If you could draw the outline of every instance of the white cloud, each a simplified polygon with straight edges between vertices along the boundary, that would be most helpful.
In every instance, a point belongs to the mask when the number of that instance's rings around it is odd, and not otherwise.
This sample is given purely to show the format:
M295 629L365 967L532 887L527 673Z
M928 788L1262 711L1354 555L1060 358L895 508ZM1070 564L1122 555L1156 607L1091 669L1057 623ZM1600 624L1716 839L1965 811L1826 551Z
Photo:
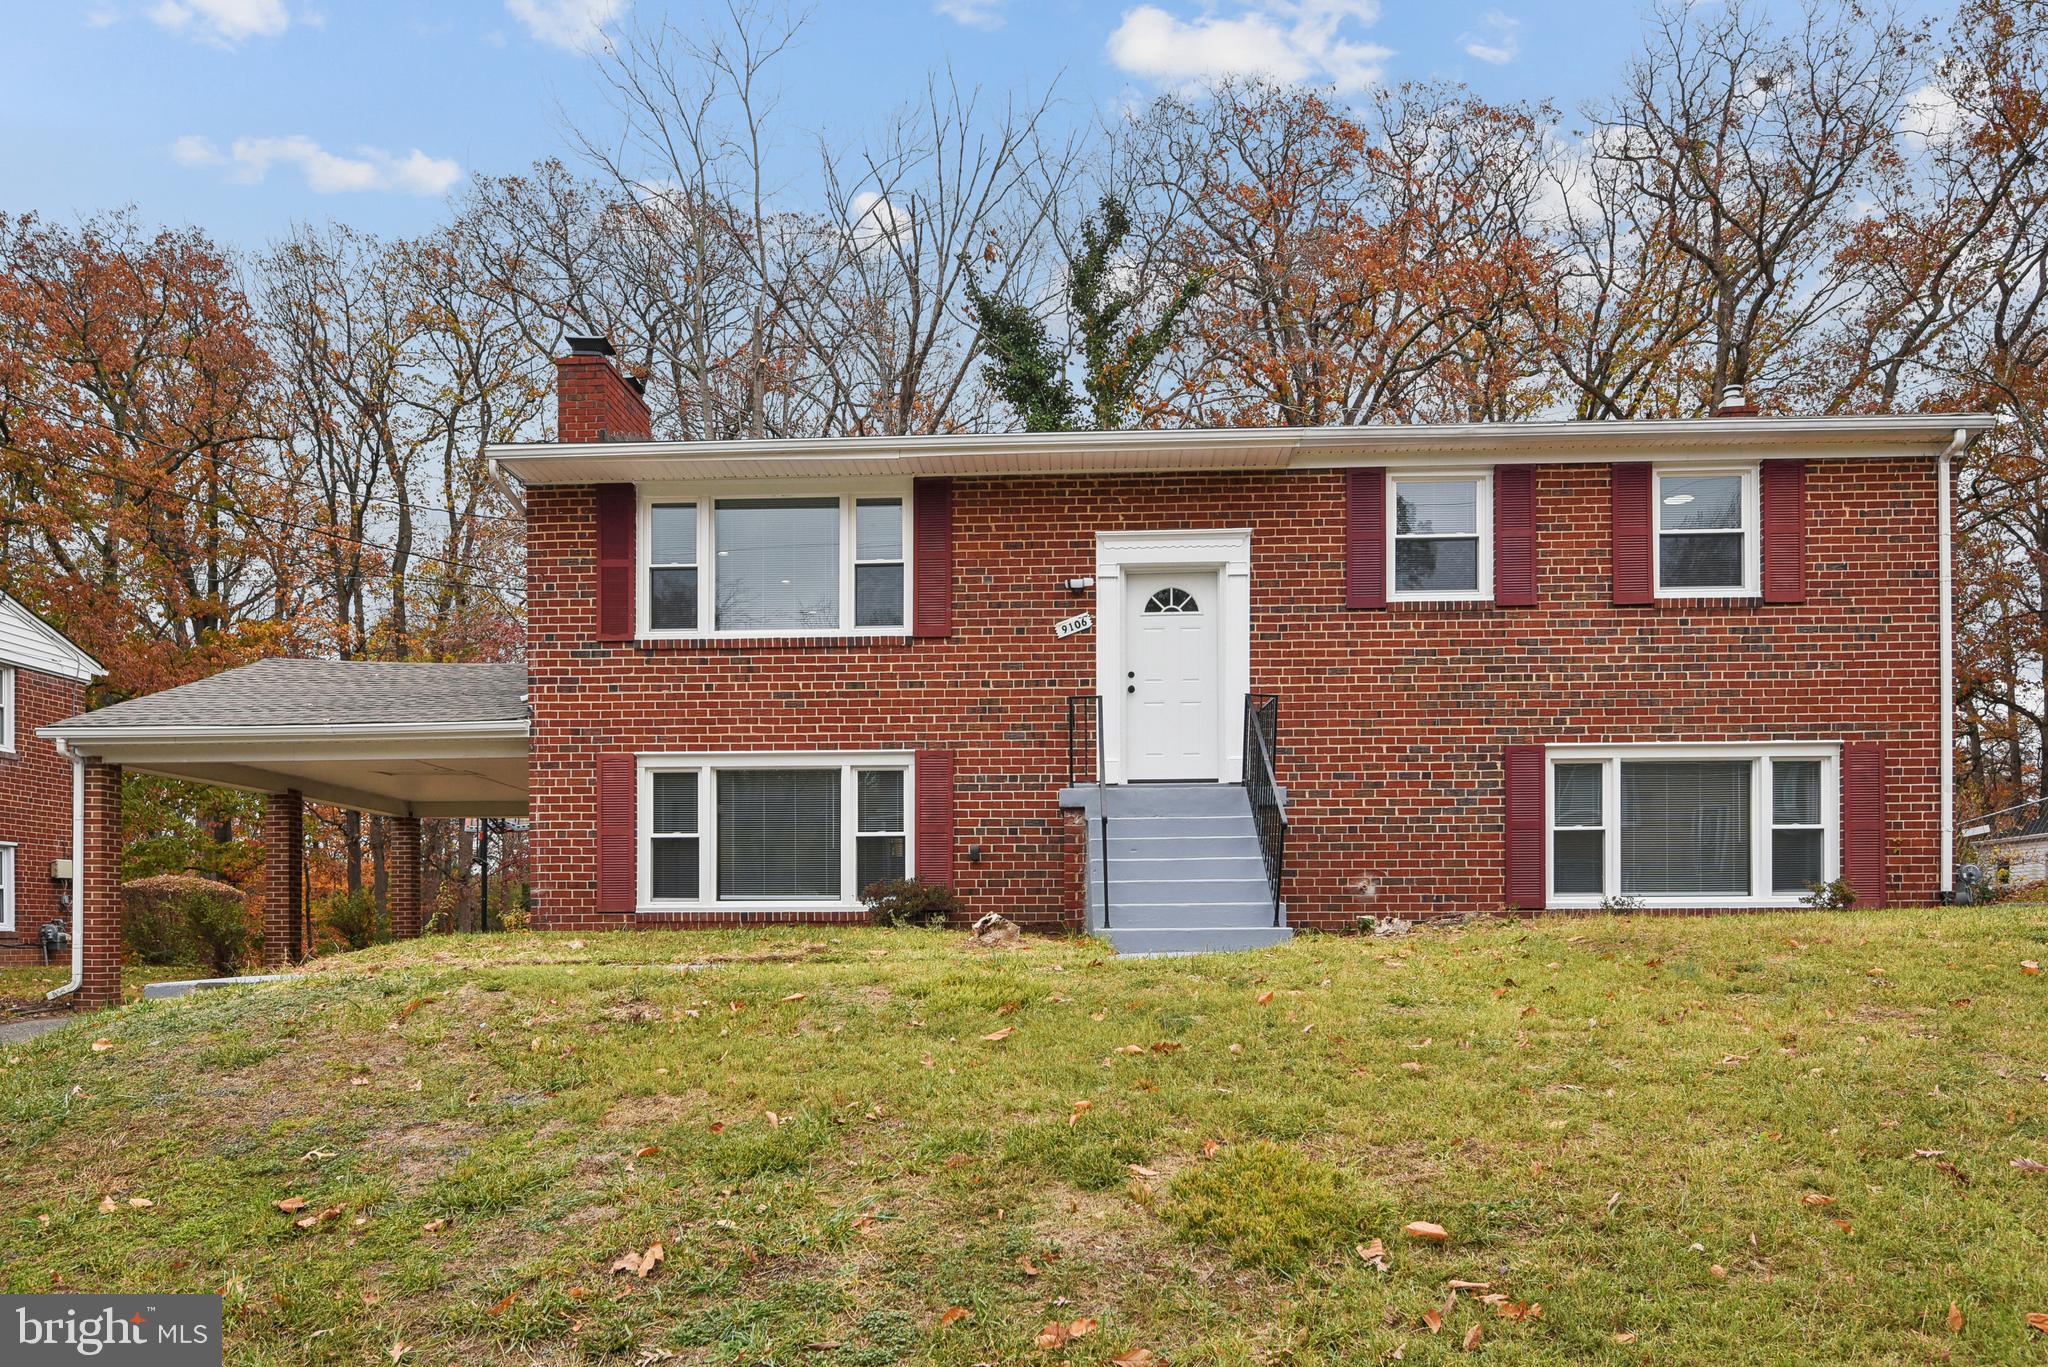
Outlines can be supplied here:
M88 10L84 17L84 22L91 28L107 28L118 22L120 15L112 9L101 7Z
M605 29L625 14L629 0L505 0L505 8L535 39L573 52L586 53L607 46L610 41Z
M174 32L187 33L220 46L233 46L251 37L278 37L290 26L291 17L282 0L161 0L148 11L149 18L159 26Z
M874 191L860 191L853 196L848 209L855 245L864 252L875 245L900 239L910 228L908 212L899 210L886 196Z
M1261 76L1282 81L1320 81L1344 91L1359 91L1377 82L1391 49L1351 37L1350 28L1371 26L1380 16L1378 0L1257 0L1232 17L1206 13L1184 20L1152 3L1126 10L1107 44L1111 62L1128 73L1162 82L1177 83L1232 76Z
M937 0L933 7L935 12L966 26L992 30L1002 27L1005 21L1002 9L1007 0Z
M1478 60L1496 65L1512 63L1519 55L1519 21L1492 9L1482 16L1478 30L1461 35L1459 40L1465 53Z
M1965 116L1951 93L1930 85L1923 85L1908 94L1897 125L1908 142L1920 147L1946 142L1953 138L1962 126Z
M187 135L174 140L170 153L179 164L191 167L225 167L231 180L246 184L262 183L274 165L297 166L309 188L317 193L389 191L420 195L439 195L447 192L461 176L460 166L452 160L432 157L417 148L401 156L373 147L358 147L350 157L332 153L304 135L237 138L226 150L201 135Z

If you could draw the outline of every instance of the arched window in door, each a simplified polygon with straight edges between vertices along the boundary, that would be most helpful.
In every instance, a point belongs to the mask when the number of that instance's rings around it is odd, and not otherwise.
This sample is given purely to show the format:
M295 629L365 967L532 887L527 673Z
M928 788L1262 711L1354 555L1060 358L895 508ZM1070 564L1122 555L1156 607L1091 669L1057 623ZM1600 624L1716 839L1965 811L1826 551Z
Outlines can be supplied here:
M1199 612L1199 606L1191 594L1179 587L1166 587L1155 592L1144 605L1143 612L1147 614L1181 614Z

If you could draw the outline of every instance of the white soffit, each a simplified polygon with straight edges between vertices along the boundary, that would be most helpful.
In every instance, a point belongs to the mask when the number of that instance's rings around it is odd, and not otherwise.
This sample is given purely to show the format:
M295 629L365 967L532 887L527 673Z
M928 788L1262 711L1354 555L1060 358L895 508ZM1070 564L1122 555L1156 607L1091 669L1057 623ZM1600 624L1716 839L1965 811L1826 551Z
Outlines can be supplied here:
M1810 459L1892 457L1931 458L1960 431L1971 437L1995 425L1985 414L1914 414L1867 417L1721 418L1654 421L1165 430L1031 434L1020 433L699 442L534 443L493 446L488 454L525 486L676 480L934 475L1023 477L1067 473L1104 474L1168 471L1315 469L1371 464L1395 466L1440 463L1448 458L1481 457L1491 461L1604 462L1635 457L1664 461L1786 454Z

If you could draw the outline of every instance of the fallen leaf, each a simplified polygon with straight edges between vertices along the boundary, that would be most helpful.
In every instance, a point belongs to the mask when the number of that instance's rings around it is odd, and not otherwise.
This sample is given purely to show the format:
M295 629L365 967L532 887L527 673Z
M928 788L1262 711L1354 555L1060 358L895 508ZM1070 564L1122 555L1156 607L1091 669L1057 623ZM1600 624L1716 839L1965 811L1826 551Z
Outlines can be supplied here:
M1089 1100L1080 1100L1072 1103L1072 1109L1068 1121L1069 1126L1075 1125L1083 1114L1092 1108L1093 1102Z
M2038 1312L2030 1312L2025 1315L2025 1322L2029 1327L2048 1335L2048 1313Z
M401 1340L395 1340L388 1351L388 1357L391 1362L396 1363L402 1358L411 1352L411 1345L405 1343Z
M111 1040L104 1038L94 1039L91 1045L92 1052L99 1053L109 1051L115 1047Z
M1256 999L1256 1003L1261 1006L1269 1004L1274 998L1275 994L1273 990L1266 990L1258 995Z
M488 1313L493 1316L500 1316L519 1299L519 1293L515 1290L508 1293L489 1308Z
M648 1145L637 1149L634 1156L637 1158L644 1158L656 1155L660 1152L659 1147L654 1145Z
M1220 1142L1212 1138L1204 1141L1201 1152L1204 1158L1213 1158L1222 1146ZM2033 1160L2015 1160L2014 1166L2018 1167L2022 1163L2031 1163ZM2035 1164L2036 1169L2042 1165Z
M1008 1038L1016 1033L1016 1026L1007 1026L981 1037L984 1042L999 1042Z
M1837 1218L1832 1221L1843 1234L1853 1234L1853 1226L1851 1222L1847 1220Z
M1375 1239L1369 1243L1355 1246L1355 1253L1370 1266L1381 1272L1390 1271L1390 1266L1386 1252L1381 1240Z
M1446 1242L1449 1234L1443 1227L1434 1223L1420 1220L1410 1222L1403 1227L1403 1232L1411 1238L1436 1242Z
M1087 1335L1095 1330L1098 1326L1098 1321L1093 1318L1080 1318L1072 1321L1067 1326L1069 1339L1078 1339Z
M1153 1053L1170 1054L1179 1050L1183 1047L1180 1042L1163 1041L1154 1043L1151 1047Z
M307 1198L300 1196L293 1196L273 1202L275 1208L284 1213L294 1213L303 1208L308 1204Z
M1816 1192L1808 1191L1801 1196L1800 1200L1802 1204L1810 1208L1817 1208L1835 1205L1837 1198Z
M2038 975L2041 971L2041 965L2036 961L2029 960L2021 962L2020 966L2023 973L2031 975ZM95 1048L99 1047L96 1042Z
M421 1229L426 1233L438 1233L445 1229L450 1221L445 1217L438 1217L423 1224Z
M1484 1281L1472 1281L1453 1278L1446 1283L1450 1290L1489 1290L1492 1283Z
M1441 1313L1434 1307L1423 1312L1422 1321L1432 1334L1437 1333L1441 1331L1443 1320Z
M1140 1347L1109 1359L1111 1367L1157 1367L1158 1360L1151 1350Z
M1613 1335L1613 1341L1618 1345L1634 1344L1639 1336L1634 1332L1620 1332Z
M1949 1332L1954 1333L1961 1333L1965 1323L1964 1316L1957 1302L1952 1301L1947 1314L1946 1321Z
M1477 1348L1483 1336L1482 1326L1475 1323L1468 1329L1461 1342L1461 1350L1470 1353Z
M1715 1264L1709 1267L1709 1275L1718 1280L1725 1279L1728 1274L1724 1266Z
M798 1002L806 999L808 993L800 992L792 992L781 999L782 1002L789 1003Z
M1022 1255L1016 1261L1016 1266L1028 1277L1036 1277L1040 1274L1040 1270L1029 1255Z
M102 1197L98 1207L101 1213L114 1213L119 1207L112 1195Z
M1519 1303L1515 1302L1503 1302L1495 1307L1497 1315L1514 1323L1542 1318L1542 1307L1540 1302Z
M142 1197L132 1197L127 1200L128 1207L139 1209L145 1209L152 1208L155 1203L150 1198Z
M2038 1174L2048 1172L2048 1165L2027 1157L2021 1157L2011 1161L2010 1166L2023 1173L2032 1174Z
M1064 1322L1055 1321L1048 1324L1038 1332L1034 1339L1035 1346L1044 1349L1053 1349L1064 1345L1068 1338L1067 1326Z
M1137 1176L1144 1178L1156 1178L1162 1175L1159 1171L1134 1162L1127 1164L1128 1170Z
M665 1250L660 1243L653 1243L642 1253L627 1252L615 1260L607 1271L614 1272L625 1272L644 1280L665 1258Z
M941 1315L938 1322L939 1327L945 1328L970 1317L971 1312L964 1307L954 1305L947 1308Z

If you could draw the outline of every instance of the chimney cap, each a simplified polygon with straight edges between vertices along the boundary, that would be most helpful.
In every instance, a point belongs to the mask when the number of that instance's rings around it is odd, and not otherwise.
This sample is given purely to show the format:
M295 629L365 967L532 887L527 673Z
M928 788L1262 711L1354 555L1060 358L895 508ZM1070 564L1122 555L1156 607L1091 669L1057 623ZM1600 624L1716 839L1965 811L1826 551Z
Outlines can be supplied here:
M616 350L608 338L602 336L570 334L565 339L571 355L591 355L609 357L616 355Z

